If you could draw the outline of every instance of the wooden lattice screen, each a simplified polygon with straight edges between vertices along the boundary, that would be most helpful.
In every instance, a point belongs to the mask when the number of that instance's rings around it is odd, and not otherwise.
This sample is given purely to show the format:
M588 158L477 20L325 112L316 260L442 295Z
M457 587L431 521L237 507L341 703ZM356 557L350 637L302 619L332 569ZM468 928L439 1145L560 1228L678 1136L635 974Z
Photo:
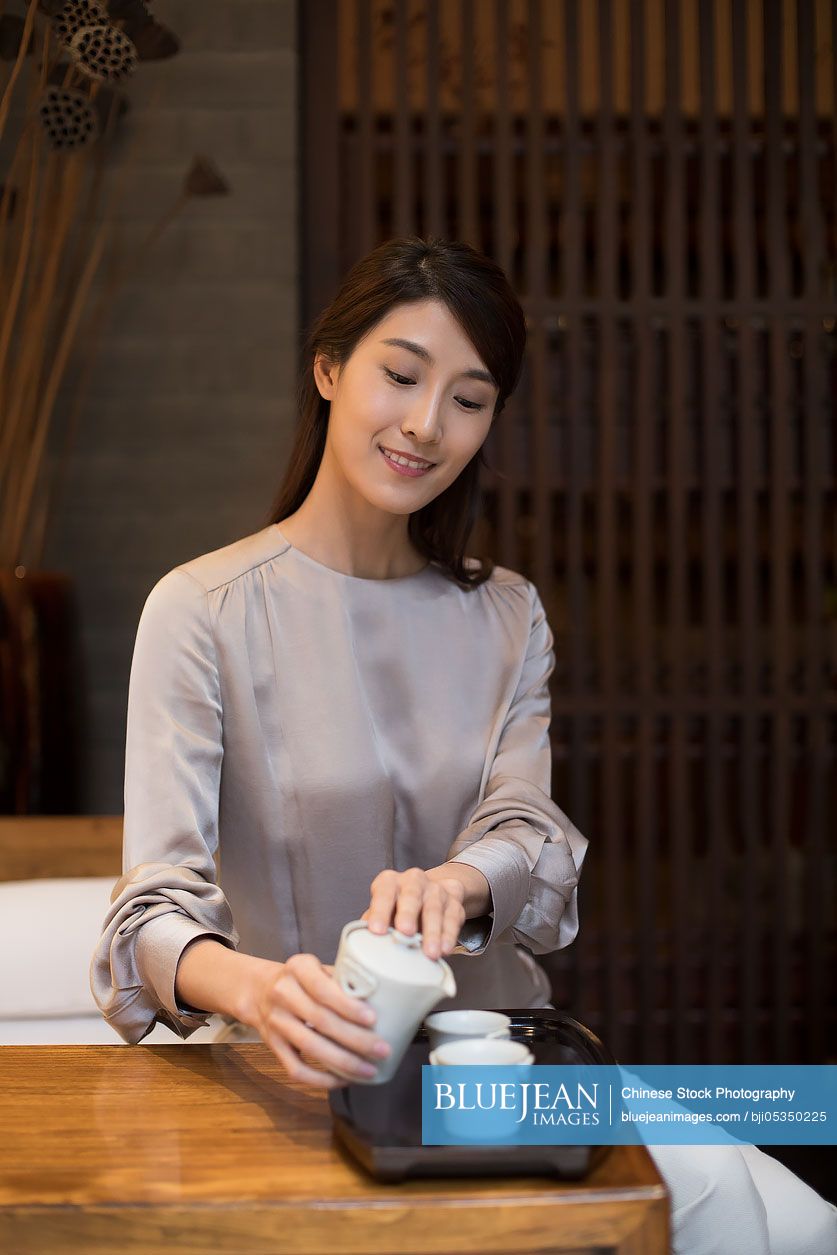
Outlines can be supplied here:
M527 0L305 1L302 20L303 325L326 303L350 263L385 237L410 232L464 238L501 262L528 314L529 340L523 381L488 444L483 516L475 546L536 580L557 641L553 701L554 797L592 841L580 887L580 938L548 961L559 1002L601 1034L623 1062L819 1062L835 1055L837 644L835 413L837 275L835 126L837 5L831 0Z

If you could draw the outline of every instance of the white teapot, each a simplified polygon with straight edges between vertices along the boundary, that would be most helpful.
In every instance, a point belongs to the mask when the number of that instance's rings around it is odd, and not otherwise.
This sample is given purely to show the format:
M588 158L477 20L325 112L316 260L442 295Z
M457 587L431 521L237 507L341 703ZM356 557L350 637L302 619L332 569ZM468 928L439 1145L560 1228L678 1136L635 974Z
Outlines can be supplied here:
M422 937L419 932L410 937L391 926L385 934L370 933L366 921L356 920L346 924L342 931L333 973L344 991L366 1001L376 1012L375 1033L390 1044L391 1054L377 1065L376 1076L369 1079L351 1078L358 1084L381 1084L390 1080L395 1073L417 1029L426 1015L442 998L455 996L456 985L452 970L443 959L432 960L421 949Z

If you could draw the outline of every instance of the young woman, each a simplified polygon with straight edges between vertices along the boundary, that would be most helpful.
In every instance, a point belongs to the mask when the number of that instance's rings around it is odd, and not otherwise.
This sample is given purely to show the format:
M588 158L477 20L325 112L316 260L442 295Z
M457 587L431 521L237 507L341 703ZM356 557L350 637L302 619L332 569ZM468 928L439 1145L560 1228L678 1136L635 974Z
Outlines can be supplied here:
M577 883L588 842L550 798L549 680L554 664L553 639L537 589L518 572L464 556L475 517L481 447L519 378L527 338L522 310L500 267L463 243L411 238L391 240L357 263L307 338L300 398L301 424L270 523L257 533L173 569L151 589L138 628L129 689L123 868L91 967L91 986L102 1012L128 1043L139 1043L158 1020L186 1039L215 1012L226 1020L219 1039L263 1040L295 1080L328 1088L367 1074L385 1051L361 1002L341 992L330 967L344 923L362 916L373 930L421 930L426 954L449 957L459 991L443 1007L547 1006L550 982L533 956L568 946L578 931ZM826 1224L837 1230L833 1208L779 1164L756 1150L746 1165L738 1148L651 1148L664 1174L669 1161L677 1252L830 1255ZM812 1242L774 1241L769 1202L758 1192L760 1165Z

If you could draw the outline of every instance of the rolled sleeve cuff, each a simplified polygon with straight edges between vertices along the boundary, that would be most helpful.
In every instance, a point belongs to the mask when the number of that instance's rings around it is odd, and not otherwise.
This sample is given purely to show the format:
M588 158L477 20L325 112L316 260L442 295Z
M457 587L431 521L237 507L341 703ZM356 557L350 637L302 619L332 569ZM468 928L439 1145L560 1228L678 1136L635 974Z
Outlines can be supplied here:
M235 948L230 938L221 933L211 931L182 913L170 912L144 924L138 933L135 953L137 967L146 990L161 1004L156 1018L184 1039L198 1028L206 1024L211 1013L182 1006L176 1001L175 982L178 963L186 946L199 937L214 939L231 949Z
M492 942L498 939L515 924L528 899L530 884L530 868L521 850L516 850L507 840L484 837L453 857L449 862L460 862L475 868L483 874L488 882L491 894L491 913L466 921L453 953L482 954Z

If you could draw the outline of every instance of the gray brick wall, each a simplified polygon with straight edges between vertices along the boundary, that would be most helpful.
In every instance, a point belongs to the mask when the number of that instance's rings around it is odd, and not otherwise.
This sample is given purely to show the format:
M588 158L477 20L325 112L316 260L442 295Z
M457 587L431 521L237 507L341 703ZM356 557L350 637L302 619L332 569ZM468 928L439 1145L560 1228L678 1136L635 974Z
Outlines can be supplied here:
M294 0L155 0L154 14L178 34L183 50L172 60L142 64L130 87L132 111L123 121L122 158L127 164L124 199L113 213L120 248L132 248L175 196L194 152L211 155L231 184L231 196L190 201L156 244L136 278L123 290L106 332L44 558L44 566L70 573L76 586L84 705L80 724L84 770L81 809L91 813L118 813L122 809L125 717L131 654L140 610L150 588L172 565L236 539L259 526L282 473L293 429L297 330L296 16Z

